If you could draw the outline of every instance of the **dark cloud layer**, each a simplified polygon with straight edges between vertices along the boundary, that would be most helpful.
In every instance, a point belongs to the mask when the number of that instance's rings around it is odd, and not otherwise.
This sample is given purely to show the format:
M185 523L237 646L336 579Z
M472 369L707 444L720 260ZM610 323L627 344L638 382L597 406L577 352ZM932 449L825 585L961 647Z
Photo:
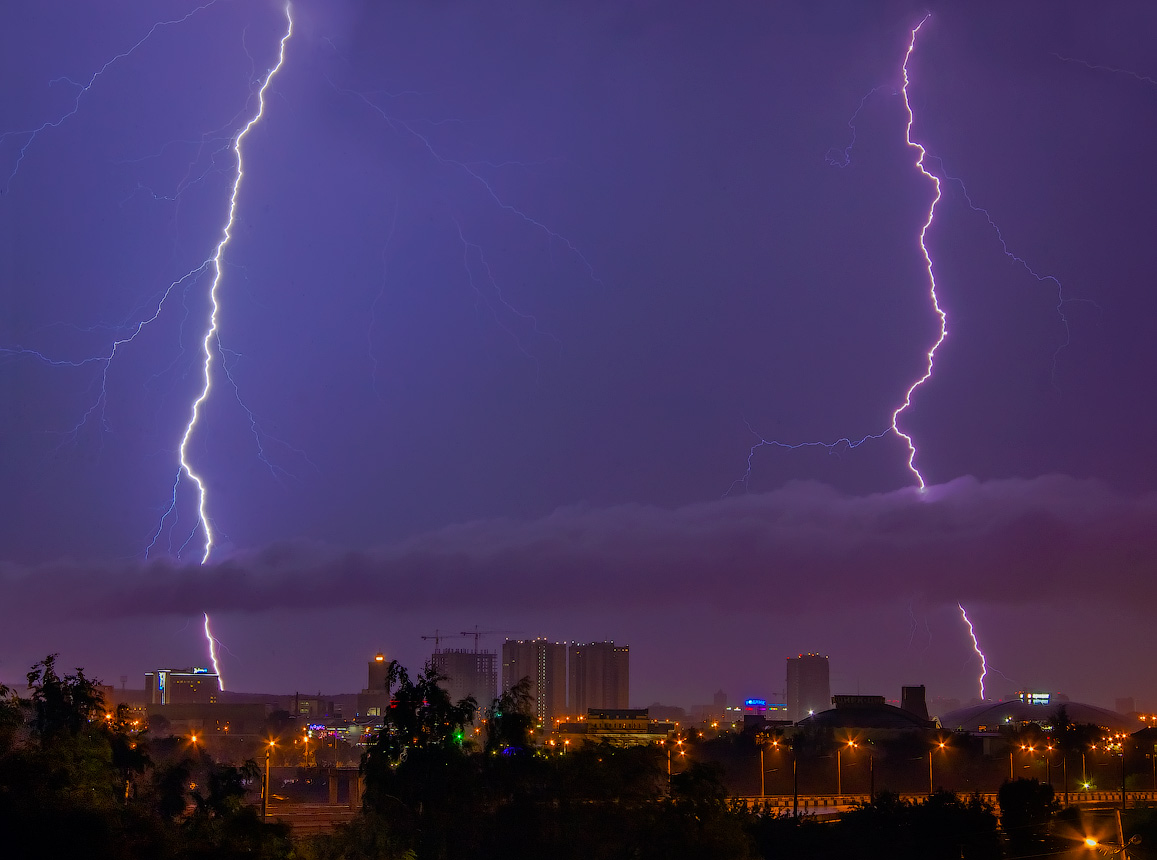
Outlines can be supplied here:
M858 600L881 602L921 597L931 603L967 601L1006 604L1128 591L1135 607L1150 606L1156 594L1152 573L1157 563L1157 496L1127 497L1096 481L1051 476L1028 480L988 481L963 479L919 493L911 490L853 498L816 483L797 483L776 491L669 509L639 505L564 508L537 520L487 519L449 527L371 551L350 552L309 543L282 543L203 567L154 563L99 567L69 563L3 570L8 608L24 613L50 600L76 616L119 616L380 606L395 612L464 608L537 610L563 601L573 612L605 607L610 594L620 610L662 604L788 612L815 607L816 601L852 588Z

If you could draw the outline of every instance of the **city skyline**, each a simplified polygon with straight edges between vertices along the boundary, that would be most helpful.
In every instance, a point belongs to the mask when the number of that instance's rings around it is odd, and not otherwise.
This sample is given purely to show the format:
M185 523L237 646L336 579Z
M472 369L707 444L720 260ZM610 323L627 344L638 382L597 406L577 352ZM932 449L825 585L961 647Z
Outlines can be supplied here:
M1151 288L1156 84L1151 52L1157 9L1133 0L1099 11L1074 2L776 5L708 10L692 2L547 8L525 1L404 8L362 2L185 0L162 13L137 0L112 11L55 6L6 12L0 68L0 252L0 681L15 682L50 651L106 680L168 666L219 664L227 689L364 684L363 656L382 650L414 670L424 662L429 631L485 628L562 641L629 641L633 701L707 702L720 686L736 697L775 691L785 656L815 651L832 657L832 693L872 693L925 683L932 698L1040 688L1095 702L1157 702L1152 675L1142 664L1157 598L1157 400L1157 300Z

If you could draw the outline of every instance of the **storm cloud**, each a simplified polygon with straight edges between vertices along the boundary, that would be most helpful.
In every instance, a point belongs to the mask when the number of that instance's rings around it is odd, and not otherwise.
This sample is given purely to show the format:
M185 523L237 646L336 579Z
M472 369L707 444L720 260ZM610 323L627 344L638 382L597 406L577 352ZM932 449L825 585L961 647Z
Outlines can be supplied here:
M563 601L571 610L598 609L612 592L619 608L677 604L787 612L813 607L818 596L856 581L859 599L878 602L920 597L927 602L1039 603L1127 590L1136 609L1151 607L1157 594L1157 495L1126 496L1097 481L1050 476L1029 480L979 481L968 478L928 489L854 497L815 483L794 483L776 492L746 495L671 509L636 504L608 507L568 507L536 520L486 519L451 526L388 545L353 552L305 542L283 542L204 566L152 562L97 566L68 562L3 569L7 611L23 613L50 603L71 615L104 617L379 605L394 611L463 607L537 609Z

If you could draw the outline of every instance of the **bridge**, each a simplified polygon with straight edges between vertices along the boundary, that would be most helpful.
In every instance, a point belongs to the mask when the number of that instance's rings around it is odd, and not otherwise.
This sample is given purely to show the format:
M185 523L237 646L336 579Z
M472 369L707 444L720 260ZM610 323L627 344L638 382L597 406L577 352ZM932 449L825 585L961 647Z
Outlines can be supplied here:
M272 795L268 810L268 818L290 826L295 837L331 831L336 826L353 820L360 811L364 789L364 780L357 767L328 767L322 769L326 772L328 787L328 803L292 802ZM345 789L340 793L345 795L345 802L339 802L339 788Z

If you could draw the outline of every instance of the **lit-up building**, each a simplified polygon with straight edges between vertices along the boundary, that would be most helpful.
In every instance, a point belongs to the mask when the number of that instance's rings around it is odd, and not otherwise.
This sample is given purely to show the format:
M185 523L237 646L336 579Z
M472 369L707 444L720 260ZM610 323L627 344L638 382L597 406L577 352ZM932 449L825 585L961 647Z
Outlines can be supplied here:
M366 690L368 692L385 690L387 687L387 681L390 662L382 652L378 652L373 659L368 662L368 682Z
M1052 694L1047 692L1033 691L1018 691L1017 696L1022 703L1033 705L1041 705L1046 706L1050 705L1052 698Z
M529 679L532 706L537 725L546 731L550 731L556 718L566 713L566 657L566 643L553 643L541 638L532 640L507 640L502 647L502 688L505 693L525 677Z
M180 669L159 669L145 674L145 695L148 704L216 704L221 690L219 676L207 668L191 667Z
M623 747L666 742L678 728L678 722L650 720L648 709L595 709L591 708L582 717L565 719L557 725L546 744L548 748L567 750L576 749L586 743L608 743L615 746Z
M391 661L382 652L378 652L368 663L367 676L367 687L360 692L357 698L357 714L364 718L368 717L379 723L390 701L390 691L388 687L388 672Z
M567 708L570 714L585 715L589 709L615 709L622 710L628 708L629 688L629 646L616 646L612 640L585 644L571 643L569 658L569 694Z
M796 722L810 715L829 709L831 705L831 698L828 656L809 653L787 659L786 693L788 718Z

